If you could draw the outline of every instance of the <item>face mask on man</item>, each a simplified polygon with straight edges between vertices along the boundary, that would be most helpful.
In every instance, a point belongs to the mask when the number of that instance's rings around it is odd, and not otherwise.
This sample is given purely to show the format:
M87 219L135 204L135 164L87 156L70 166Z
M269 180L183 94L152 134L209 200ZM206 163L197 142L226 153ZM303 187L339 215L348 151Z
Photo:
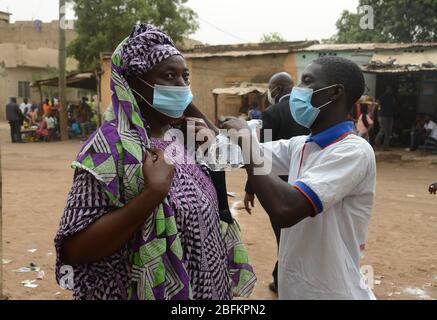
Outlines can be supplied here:
M272 95L272 91L273 93L277 88L277 87L272 90L269 89L267 93L268 103L269 101L270 105L272 105L276 104L276 97L275 99Z
M289 103L292 115L296 122L303 126L310 129L320 112L321 108L326 106L333 102L332 100L318 107L314 107L311 103L312 98L313 94L330 88L337 86L337 84L328 86L315 91L309 88L294 87L292 91Z
M153 89L153 104L149 103L143 96L133 89L131 88L133 92L143 99L149 106L155 109L159 112L169 117L174 118L179 118L183 116L184 112L193 99L193 95L189 86L165 86L156 84L154 87L142 79L138 78L141 81Z

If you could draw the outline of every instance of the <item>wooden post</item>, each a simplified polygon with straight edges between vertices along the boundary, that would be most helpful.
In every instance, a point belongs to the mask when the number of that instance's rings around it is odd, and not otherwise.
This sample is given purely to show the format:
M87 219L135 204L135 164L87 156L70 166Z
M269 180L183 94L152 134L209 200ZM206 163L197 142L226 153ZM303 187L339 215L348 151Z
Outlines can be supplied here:
M59 90L60 116L60 124L61 140L68 140L68 127L66 95L66 37L65 30L66 26L65 15L65 4L66 0L60 0L59 3L59 61L58 65L59 71Z
M1 149L0 151L0 256L3 260L3 236L2 217L2 177L1 173L2 169L1 162ZM2 260L0 267L0 300L4 299L3 290L3 262Z
M245 100L246 96L244 95L242 95L241 98L241 105L239 111L241 114L241 111L245 109Z
M103 72L100 67L95 71L95 73L97 81L97 100L98 100L96 105L97 121L97 127L101 127L100 126L102 122L101 107L101 79Z
M218 96L217 94L213 94L214 96L214 115L215 125L218 125L219 124L218 117Z

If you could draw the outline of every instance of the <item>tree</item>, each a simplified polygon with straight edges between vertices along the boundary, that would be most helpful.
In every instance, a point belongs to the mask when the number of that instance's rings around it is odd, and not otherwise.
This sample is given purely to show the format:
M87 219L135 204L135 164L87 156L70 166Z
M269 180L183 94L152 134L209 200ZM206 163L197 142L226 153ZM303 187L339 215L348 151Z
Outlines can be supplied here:
M139 22L145 22L150 23L160 28L171 36L174 41L180 41L185 36L197 30L198 26L196 13L191 9L183 5L189 0L69 0L73 4L77 19L75 26L78 36L70 45L68 49L69 54L75 57L80 63L80 70L93 69L97 66L99 59L100 52L110 52L114 51L117 45L131 32L133 25Z
M267 33L263 34L260 40L261 43L267 43L282 42L286 41L280 33L276 32L269 32L271 33Z
M336 24L338 32L335 38L338 43L380 42L416 42L437 41L437 1L433 0L359 0L359 8L363 7L363 12L353 13L344 11ZM364 6L370 6L373 12L373 28L368 29L362 28L362 21L372 12L367 10Z

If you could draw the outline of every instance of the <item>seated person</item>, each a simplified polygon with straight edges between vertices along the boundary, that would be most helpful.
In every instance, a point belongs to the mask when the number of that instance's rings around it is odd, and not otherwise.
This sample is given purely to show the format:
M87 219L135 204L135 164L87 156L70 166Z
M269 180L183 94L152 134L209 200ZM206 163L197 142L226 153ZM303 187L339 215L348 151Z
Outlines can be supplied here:
M430 115L426 115L425 117L425 121L424 128L426 131L426 138L424 146L426 150L427 149L437 150L437 124L433 121L431 116Z
M79 125L76 121L72 121L69 128L69 137L72 138L80 135L81 133L81 131Z
M424 116L420 114L419 113L416 117L415 121L412 128L404 130L403 134L409 134L410 138L410 151L415 151L418 147L420 145L424 144L426 136L426 132L424 128Z
M369 133L370 131L373 127L374 123L368 113L368 105L365 103L361 103L360 106L360 114L358 118L357 125L357 129L359 136L360 136L366 140L369 141Z
M47 127L47 123L45 119L45 117L44 116L42 120L39 124L39 126L36 132L37 138L39 138L39 140L42 140L47 141L47 140L49 136L49 131Z
M257 119L261 119L262 112L258 109L258 105L257 102L254 102L252 108L249 112L248 114L249 120Z
M32 105L31 110L28 112L27 117L30 126L38 126L39 122L38 121L38 108L36 105Z

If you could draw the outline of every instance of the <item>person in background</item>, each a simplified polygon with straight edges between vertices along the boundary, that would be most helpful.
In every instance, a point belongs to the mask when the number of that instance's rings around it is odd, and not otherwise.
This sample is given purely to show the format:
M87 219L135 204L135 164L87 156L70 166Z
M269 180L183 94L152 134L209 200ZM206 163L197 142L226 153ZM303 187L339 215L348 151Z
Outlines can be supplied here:
M63 265L72 265L74 277L73 290L75 299L113 300L117 299L152 300L228 300L241 295L247 296L253 290L256 280L247 252L240 238L238 224L221 220L219 191L215 186L207 169L196 162L182 142L165 139L167 131L186 116L199 118L202 114L192 103L193 96L190 89L189 71L185 60L168 35L148 24L135 25L132 32L117 48L112 57L110 86L112 93L112 105L106 113L105 121L98 130L83 146L72 166L75 170L73 183L55 241L57 255L56 274L59 283L63 277ZM176 152L163 153L171 144ZM206 119L207 126L215 127ZM221 195L227 199L225 191Z
M69 135L70 139L74 137L79 136L81 132L79 124L77 123L78 113L78 105L74 104L70 104L68 107L67 112L69 131Z
M50 115L52 110L52 105L51 107L50 101L49 99L45 99L45 101L43 105L43 115L47 117L48 116Z
M376 161L373 149L365 140L355 135L353 122L347 121L349 111L364 92L365 84L363 73L358 65L346 58L329 56L316 59L306 67L302 74L299 86L293 88L290 99L291 112L297 123L311 129L311 135L259 144L250 134L247 123L240 120L231 120L222 125L226 129L233 129L241 132L237 142L241 145L249 143L253 150L244 150L245 168L252 186L262 206L282 229L279 254L278 291L280 300L297 300L301 299L316 300L376 300L361 271L360 261L364 249L374 202L376 182ZM252 155L260 155L262 151L266 156L264 166ZM278 178L279 174L289 174L289 181L285 182Z
M10 129L11 139L12 143L20 142L20 143L24 141L22 141L21 132L21 125L23 121L23 117L24 117L17 103L16 104L16 99L15 97L11 97L9 102L6 106L6 118L9 123L10 127Z
M57 123L58 125L57 119L54 114L54 112L52 112L49 116L44 119L47 125L48 135L48 141L52 141L56 138L57 134Z
M42 116L42 118L40 122L39 123L37 131L36 129L36 134L37 138L41 141L45 141L47 142L49 138L49 132L46 119L48 118L46 116Z
M368 113L368 104L364 103L360 103L360 115L359 115L357 123L357 127L358 135L365 139L367 141L369 141L369 133L372 129L374 124L372 119Z
M380 106L379 115L378 119L380 128L378 133L375 139L375 144L377 148L380 148L383 142L383 151L388 151L393 129L395 111L395 107L396 101L394 96L392 86L387 86L384 94L377 101Z
M425 114L425 121L424 128L426 131L426 138L424 146L428 149L437 149L437 124L433 121L431 116L427 114L426 116Z
M262 114L260 110L259 112L258 105L259 104L255 101L254 100L252 107L253 108L249 111L248 116L249 120L260 119Z
M417 150L418 146L424 144L426 137L426 131L424 127L425 123L425 120L423 115L419 114L415 116L417 117L416 118L412 128L404 130L404 134L409 134L410 140L410 144L409 151L413 151Z
M32 105L32 106L30 110L27 114L27 118L30 126L37 126L38 124L38 108L36 105Z
M263 130L261 130L261 142L264 142L266 130L271 130L272 136L272 140L275 141L282 139L289 139L296 136L310 134L308 129L296 123L290 112L289 101L291 92L294 85L293 80L291 75L285 72L281 72L272 76L269 82L268 99L271 106L263 112L261 117L263 124ZM254 207L254 199L255 197L253 189L248 181L245 190L246 192L244 202L246 210L251 213L250 204ZM270 290L277 293L278 289L278 262L276 262L273 272L272 271L273 281L269 285ZM276 224L274 220L270 219L271 224L275 235L278 249L280 244L280 234L281 230L280 226ZM283 181L288 181L288 175L280 176Z
M24 98L22 103L20 105L20 109L22 113L25 118L27 117L27 114L30 110L32 106L33 105L28 102L28 98Z

